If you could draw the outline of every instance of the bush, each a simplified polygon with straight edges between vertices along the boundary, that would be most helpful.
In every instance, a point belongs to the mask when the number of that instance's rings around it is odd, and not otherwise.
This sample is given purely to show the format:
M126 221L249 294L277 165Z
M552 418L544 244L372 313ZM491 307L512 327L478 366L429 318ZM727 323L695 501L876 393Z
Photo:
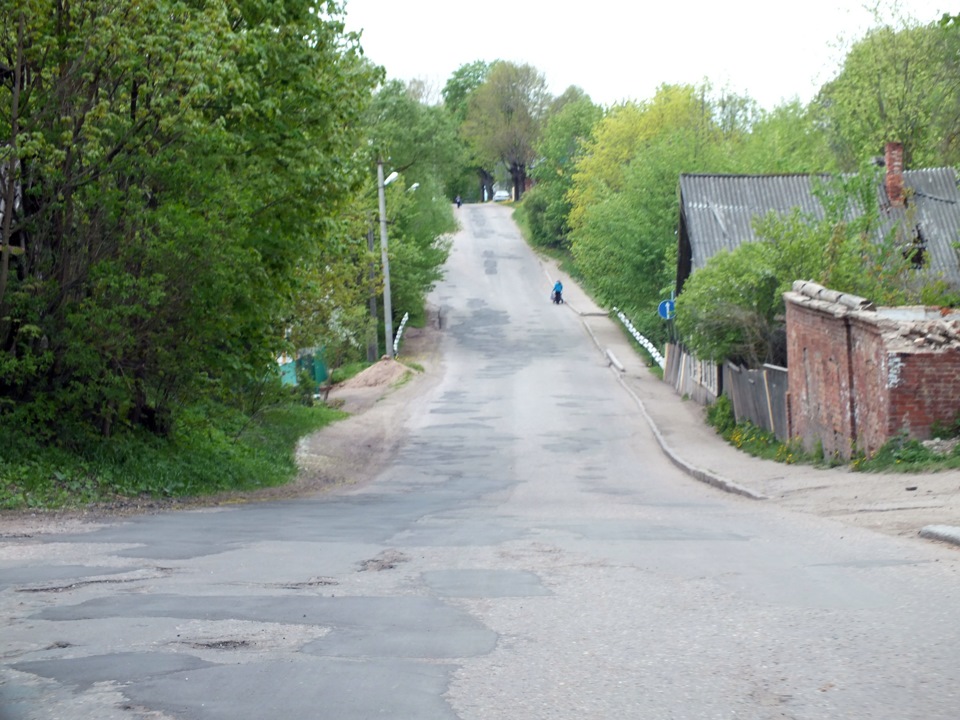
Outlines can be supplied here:
M714 427L719 434L725 437L735 428L736 424L732 403L727 396L721 395L716 401L707 408L707 421L710 426Z
M253 490L282 484L296 475L295 449L298 439L344 416L341 412L325 407L307 407L291 402L270 407L252 417L222 405L210 403L185 409L170 439L163 439L141 429L103 439L76 450L39 442L10 432L0 460L0 509L45 508L76 508L98 503L115 503L137 498L177 498L208 495L221 492Z

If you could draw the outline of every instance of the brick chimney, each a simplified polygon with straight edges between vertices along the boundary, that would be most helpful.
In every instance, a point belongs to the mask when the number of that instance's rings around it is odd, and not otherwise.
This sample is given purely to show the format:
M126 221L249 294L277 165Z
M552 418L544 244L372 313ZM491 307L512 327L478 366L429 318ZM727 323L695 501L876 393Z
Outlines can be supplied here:
M902 207L904 203L904 181L903 177L904 163L903 144L894 142L888 142L885 147L886 187L887 195L891 205L895 207Z

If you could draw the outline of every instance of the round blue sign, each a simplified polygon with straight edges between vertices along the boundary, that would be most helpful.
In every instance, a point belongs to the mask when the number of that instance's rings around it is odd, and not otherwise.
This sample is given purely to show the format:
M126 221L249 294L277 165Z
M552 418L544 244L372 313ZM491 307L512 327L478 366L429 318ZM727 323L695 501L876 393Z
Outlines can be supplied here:
M672 319L675 314L675 300L665 300L660 302L658 308L658 315L662 318L666 320Z

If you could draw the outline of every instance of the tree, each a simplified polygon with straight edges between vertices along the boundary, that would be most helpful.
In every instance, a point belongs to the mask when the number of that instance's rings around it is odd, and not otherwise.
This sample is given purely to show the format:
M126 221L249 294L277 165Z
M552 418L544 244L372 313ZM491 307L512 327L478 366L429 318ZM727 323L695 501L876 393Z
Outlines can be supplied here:
M676 225L678 214L677 183L680 172L721 172L727 159L721 134L713 122L713 108L694 87L662 87L652 101L641 105L627 104L610 110L598 124L577 160L571 192L570 236L571 249L581 274L601 301L635 314L634 323L651 338L663 337L666 331L656 315L656 307L675 270Z
M446 188L456 178L462 162L462 145L458 139L452 115L443 107L427 105L399 81L387 81L376 93L366 115L366 127L370 137L372 152L371 169L379 158L389 170L400 173L400 179L388 188L388 217L390 241L391 293L394 327L404 312L409 312L415 323L423 321L426 294L441 276L441 268L446 259L449 245L444 236L456 228L449 199L444 197ZM369 201L369 192L358 201L358 207Z
M295 314L304 268L322 255L345 257L336 245L340 211L362 178L355 160L361 111L379 73L362 59L355 37L343 33L338 4L289 1L270 4L184 3L158 0L135 5L105 2L75 5L43 0L17 0L0 14L0 63L21 69L0 80L0 137L9 138L0 158L14 173L23 193L22 209L4 231L3 245L18 248L0 304L0 423L78 443L92 430L104 436L137 425L169 433L178 409L207 393L234 402L269 375L285 342L285 323Z
M535 159L534 145L538 138L551 100L543 75L530 65L518 65L501 61L494 64L483 84L474 91L469 98L467 116L463 126L463 134L484 166L499 162L508 170L514 187L513 198L519 202L525 189L528 165Z
M453 181L448 189L448 195L454 197L458 195L471 200L479 200L492 197L494 184L493 166L485 167L462 134L462 128L467 116L469 99L473 92L482 85L490 71L491 63L479 60L460 66L448 79L441 93L445 107L453 118L462 142L465 171ZM474 176L478 181L478 193L473 192L472 177L468 181L467 176Z
M418 182L430 177L437 178L442 188L456 175L462 164L462 148L457 136L457 129L451 115L441 107L424 104L401 81L393 80L385 83L376 93L368 109L365 122L369 132L373 150L391 169L404 174L409 182Z
M822 88L816 100L819 121L826 127L833 148L844 170L854 170L862 158L881 154L885 143L895 141L903 144L906 165L920 167L940 164L940 144L937 131L945 126L941 119L944 109L956 110L956 80L945 71L949 32L935 23L927 26L906 26L901 29L885 26L872 30L851 48L837 77Z
M815 117L810 108L795 100L763 112L753 123L748 132L744 133L731 149L731 162L733 171L748 174L773 174L837 172L839 168L823 128L815 122Z
M527 194L523 205L527 208L533 242L541 245L567 248L569 228L567 221L571 206L567 196L573 184L573 170L582 148L603 113L582 91L575 93L570 88L551 108L542 136L535 148L538 159L531 171L535 184Z

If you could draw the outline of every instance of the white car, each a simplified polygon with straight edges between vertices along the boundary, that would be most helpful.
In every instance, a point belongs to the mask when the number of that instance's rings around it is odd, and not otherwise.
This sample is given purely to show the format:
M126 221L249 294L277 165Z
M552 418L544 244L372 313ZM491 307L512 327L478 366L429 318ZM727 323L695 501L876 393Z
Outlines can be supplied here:
M505 190L499 190L494 193L493 198L492 198L494 202L498 202L509 201L511 198L511 193Z

